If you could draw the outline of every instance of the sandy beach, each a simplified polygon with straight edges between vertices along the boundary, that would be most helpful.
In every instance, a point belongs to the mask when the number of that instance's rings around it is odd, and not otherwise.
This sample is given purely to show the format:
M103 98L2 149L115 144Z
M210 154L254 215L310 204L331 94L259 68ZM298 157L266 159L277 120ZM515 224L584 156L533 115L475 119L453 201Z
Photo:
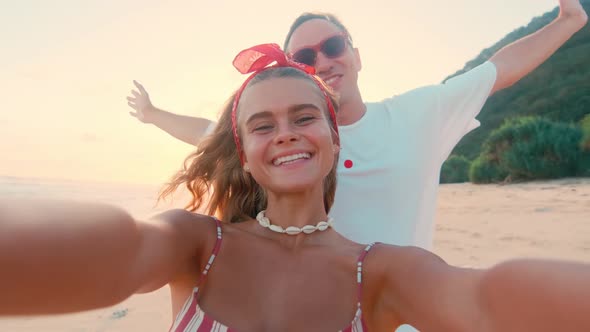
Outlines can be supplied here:
M537 257L556 258L590 262L590 179L569 179L505 185L448 184L440 186L434 251L452 265L486 267L507 259L519 257ZM134 296L114 307L71 315L48 317L5 318L0 320L0 331L92 332L111 331L166 331L171 321L168 290L164 288L150 294ZM52 299L39 299L44 302Z

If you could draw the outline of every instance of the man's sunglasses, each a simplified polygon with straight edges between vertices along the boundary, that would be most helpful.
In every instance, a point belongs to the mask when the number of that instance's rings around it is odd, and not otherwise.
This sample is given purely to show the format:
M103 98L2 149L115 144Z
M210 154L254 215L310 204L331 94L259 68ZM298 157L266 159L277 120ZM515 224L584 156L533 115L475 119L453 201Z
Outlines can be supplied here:
M348 39L346 34L342 33L337 35L329 37L323 40L315 45L303 48L297 51L291 55L292 59L303 64L314 67L316 63L318 51L322 53L328 58L332 59L340 57L344 53Z

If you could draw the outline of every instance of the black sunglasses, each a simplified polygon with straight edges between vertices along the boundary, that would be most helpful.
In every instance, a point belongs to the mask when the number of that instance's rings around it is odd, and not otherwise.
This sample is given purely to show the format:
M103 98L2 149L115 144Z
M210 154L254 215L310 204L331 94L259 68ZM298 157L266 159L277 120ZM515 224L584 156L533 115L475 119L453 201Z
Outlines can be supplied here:
M291 55L292 59L303 64L314 67L317 59L317 53L320 52L324 54L328 58L334 59L341 56L344 52L346 48L346 44L348 40L346 34L342 33L337 35L329 37L323 40L315 45L303 48L295 52Z

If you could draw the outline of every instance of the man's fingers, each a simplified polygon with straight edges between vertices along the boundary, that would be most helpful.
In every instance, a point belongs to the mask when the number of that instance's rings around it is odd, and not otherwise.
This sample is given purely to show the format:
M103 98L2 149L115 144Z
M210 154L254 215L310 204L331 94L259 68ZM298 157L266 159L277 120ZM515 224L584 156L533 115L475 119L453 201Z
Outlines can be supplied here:
M135 79L133 82L134 84L142 94L146 94L147 96L147 93L143 86L138 82Z
M135 103L136 102L136 98L134 97L128 96L125 98L129 101L127 102L131 102Z
M129 106L137 111L138 109L135 103L129 102L128 101L128 106Z
M136 90L131 90L131 92L135 97L139 97L140 96L139 92L135 91Z
M129 112L130 115L136 118L138 118L138 116L137 112Z

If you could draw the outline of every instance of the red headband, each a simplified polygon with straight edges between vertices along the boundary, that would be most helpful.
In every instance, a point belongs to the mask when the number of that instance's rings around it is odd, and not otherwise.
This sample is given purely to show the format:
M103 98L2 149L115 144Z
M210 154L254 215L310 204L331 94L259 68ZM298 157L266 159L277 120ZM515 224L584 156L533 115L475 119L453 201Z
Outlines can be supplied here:
M333 104L324 86L315 75L315 68L307 65L296 62L290 58L282 51L278 45L274 44L261 44L241 51L235 58L233 62L234 67L242 74L252 73L245 81L239 89L233 102L232 113L231 115L233 135L241 163L243 164L241 146L238 134L237 121L237 111L239 100L243 91L249 82L258 74L270 68L285 67L291 67L302 71L309 75L318 86L324 95L328 108L335 132L338 134L337 122Z

